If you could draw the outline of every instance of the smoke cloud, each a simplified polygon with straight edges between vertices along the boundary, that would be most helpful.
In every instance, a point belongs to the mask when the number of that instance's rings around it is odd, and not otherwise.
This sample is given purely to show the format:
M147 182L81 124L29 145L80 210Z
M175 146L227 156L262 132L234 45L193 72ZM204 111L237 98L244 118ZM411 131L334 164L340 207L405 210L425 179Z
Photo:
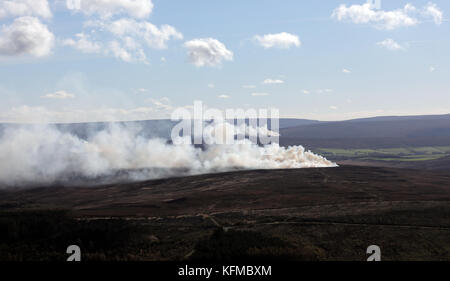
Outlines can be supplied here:
M137 126L112 124L99 131L92 132L84 138L51 125L13 126L4 129L0 137L0 188L15 186L32 186L54 184L97 184L111 182L145 180L166 177L228 171L239 169L267 169L321 167L332 167L337 165L320 156L306 150L301 146L297 146L286 148L273 144L262 147L248 142L230 145L209 145L202 147L196 147L188 144L172 145L166 139L145 136Z

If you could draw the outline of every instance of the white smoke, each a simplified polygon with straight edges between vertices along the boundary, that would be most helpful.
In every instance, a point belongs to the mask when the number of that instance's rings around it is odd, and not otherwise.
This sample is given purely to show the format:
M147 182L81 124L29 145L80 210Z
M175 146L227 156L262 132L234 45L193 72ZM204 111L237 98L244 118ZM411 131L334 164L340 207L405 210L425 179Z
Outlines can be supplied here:
M238 169L266 169L320 167L333 167L335 164L320 156L306 150L301 146L285 148L275 144L262 147L249 142L231 145L211 145L201 148L186 144L176 145L170 144L163 138L145 138L135 126L111 125L107 128L92 134L85 139L68 132L62 132L54 126L46 125L30 126L12 127L5 129L0 138L0 187L51 184L59 183L70 184L76 184L82 180L98 183L95 179L110 177L109 180L117 181L118 173L121 180L144 180L188 174L197 174L226 171Z

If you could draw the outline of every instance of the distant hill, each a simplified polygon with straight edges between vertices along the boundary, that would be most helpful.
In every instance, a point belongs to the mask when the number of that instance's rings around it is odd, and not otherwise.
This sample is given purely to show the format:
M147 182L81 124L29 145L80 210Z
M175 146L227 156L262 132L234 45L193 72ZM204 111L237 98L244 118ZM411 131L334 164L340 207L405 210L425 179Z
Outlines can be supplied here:
M375 121L395 121L416 120L426 120L443 119L447 119L450 117L450 113L445 115L422 115L402 116L383 116L366 118L362 118L347 120L350 121L354 122Z
M324 139L351 138L371 138L375 137L390 138L421 137L427 137L431 136L436 137L441 136L446 137L450 137L450 114L443 116L434 116L436 117L427 116L411 118L407 117L398 117L394 118L390 117L384 118L384 117L368 119L359 119L346 121L330 122L323 122L315 124L299 125L299 126L284 128L280 131L283 137L294 137Z
M322 123L321 121L305 119L280 119L279 122L280 128L286 128L300 126L316 124Z
M404 116L393 116L366 118L332 122L303 119L283 118L279 120L281 137L280 141L281 145L293 145L302 144L309 148L327 147L342 148L367 148L390 147L419 146L450 146L450 114L446 115ZM117 122L119 124L137 129L145 137L152 137L169 138L172 127L177 123L170 120L147 120L143 121ZM84 139L94 132L104 129L111 124L107 122L98 122L94 123L54 124L60 131L72 133ZM17 124L0 124L0 135L5 128L17 126Z
M328 147L339 148L372 148L395 147L418 146L450 146L450 115L436 115L434 116L416 116L394 117L380 117L350 120L346 121L326 122L283 128L279 131L281 135L280 142L283 145L291 145L302 144L310 148Z

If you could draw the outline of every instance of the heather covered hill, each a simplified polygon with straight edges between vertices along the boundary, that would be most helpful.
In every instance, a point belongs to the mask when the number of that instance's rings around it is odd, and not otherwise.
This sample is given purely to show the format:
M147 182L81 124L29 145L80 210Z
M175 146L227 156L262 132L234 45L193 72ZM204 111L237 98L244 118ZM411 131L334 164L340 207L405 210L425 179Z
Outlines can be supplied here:
M166 179L91 187L82 186L74 187L55 186L0 191L0 207L4 216L0 216L0 228L5 229L0 259L59 260L64 258L64 246L76 240L85 250L86 260L203 260L213 258L218 261L331 260L366 260L365 249L374 243L382 248L383 260L450 260L450 177L448 173L386 168L343 166L338 168L243 171ZM65 209L69 217L45 212L45 210ZM26 229L35 229L31 238Z

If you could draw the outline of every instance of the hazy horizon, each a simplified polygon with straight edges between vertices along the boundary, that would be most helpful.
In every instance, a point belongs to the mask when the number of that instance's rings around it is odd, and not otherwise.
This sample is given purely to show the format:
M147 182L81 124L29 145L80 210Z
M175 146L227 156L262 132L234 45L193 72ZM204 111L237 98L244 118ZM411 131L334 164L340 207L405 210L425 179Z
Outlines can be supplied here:
M382 115L362 117L348 119L334 120L325 120L313 119L297 117L280 117L280 119L298 120L305 120L323 122L342 122L355 120L366 119L388 118L390 117L394 118L411 117L442 117L450 115L450 113L445 113L443 114L427 114L419 115L415 114L407 115ZM158 119L143 119L121 120L88 121L80 122L0 122L0 124L19 125L27 125L52 124L56 125L61 124L78 124L93 123L97 123L132 122L157 121L173 121L169 118L160 118Z

